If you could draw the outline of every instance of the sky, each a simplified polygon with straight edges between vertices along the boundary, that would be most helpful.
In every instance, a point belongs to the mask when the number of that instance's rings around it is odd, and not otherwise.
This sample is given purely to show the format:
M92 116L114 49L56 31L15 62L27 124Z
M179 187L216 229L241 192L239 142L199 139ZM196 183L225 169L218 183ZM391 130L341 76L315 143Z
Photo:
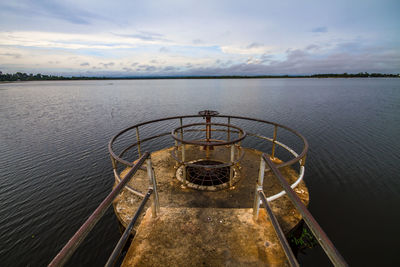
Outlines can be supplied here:
M261 1L211 0L194 1L186 0L155 1L54 0L22 0L12 1L0 0L0 71L7 73L21 72L60 75L91 76L141 76L196 75L263 75L333 73L357 73L361 72L400 73L400 0L345 0Z

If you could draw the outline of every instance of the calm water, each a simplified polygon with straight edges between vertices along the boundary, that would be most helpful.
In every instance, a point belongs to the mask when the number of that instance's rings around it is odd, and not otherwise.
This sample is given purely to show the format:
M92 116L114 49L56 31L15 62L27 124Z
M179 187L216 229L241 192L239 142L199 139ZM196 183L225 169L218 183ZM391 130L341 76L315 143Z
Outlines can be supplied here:
M351 266L392 266L400 264L397 256L400 219L400 171L400 79L251 79L247 80L148 80L126 81L67 81L0 84L0 266L42 266L47 264L109 192L114 182L106 146L109 140L119 130L142 121L183 114L194 114L203 109L217 110L221 113L261 118L281 123L299 131L309 140L310 148L305 177L311 196L310 210ZM103 265L111 252L119 237L117 222L110 209L107 215L98 225L70 262L71 266ZM300 262L307 266L322 266L328 262L319 248L300 256Z

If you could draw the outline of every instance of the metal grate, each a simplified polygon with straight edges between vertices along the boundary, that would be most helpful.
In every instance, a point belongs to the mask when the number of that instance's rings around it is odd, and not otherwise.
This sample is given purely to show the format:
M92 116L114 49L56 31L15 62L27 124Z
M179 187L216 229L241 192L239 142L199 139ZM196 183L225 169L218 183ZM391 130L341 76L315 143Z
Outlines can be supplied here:
M203 186L211 186L220 185L229 182L230 176L230 168L232 168L228 166L220 167L211 167L213 168L188 166L186 170L187 172L187 181L191 182L191 183ZM209 160L201 160L194 163L200 165L221 165L221 162Z

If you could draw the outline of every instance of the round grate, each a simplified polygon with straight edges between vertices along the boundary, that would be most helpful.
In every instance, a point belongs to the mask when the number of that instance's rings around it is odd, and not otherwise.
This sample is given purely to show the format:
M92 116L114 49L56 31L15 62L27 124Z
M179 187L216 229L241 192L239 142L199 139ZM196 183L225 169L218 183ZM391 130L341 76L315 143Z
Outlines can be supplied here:
M208 168L206 167L199 167L189 166L186 168L187 174L187 181L191 182L191 183L203 186L211 186L220 185L229 182L230 176L230 166ZM198 165L221 165L221 162L209 160L201 160L194 162Z

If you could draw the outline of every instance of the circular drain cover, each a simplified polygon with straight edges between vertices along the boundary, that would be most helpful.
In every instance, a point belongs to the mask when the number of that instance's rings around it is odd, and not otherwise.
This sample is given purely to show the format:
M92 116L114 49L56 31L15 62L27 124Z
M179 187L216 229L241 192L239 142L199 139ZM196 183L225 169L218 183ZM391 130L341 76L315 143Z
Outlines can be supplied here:
M205 165L204 167L199 167L189 166L186 168L187 174L187 181L191 182L191 183L203 186L211 186L220 185L229 182L230 176L230 168L232 168L228 166L220 167L216 167L206 168L207 165L221 165L222 163L217 161L207 160L201 160L194 163L197 165Z

